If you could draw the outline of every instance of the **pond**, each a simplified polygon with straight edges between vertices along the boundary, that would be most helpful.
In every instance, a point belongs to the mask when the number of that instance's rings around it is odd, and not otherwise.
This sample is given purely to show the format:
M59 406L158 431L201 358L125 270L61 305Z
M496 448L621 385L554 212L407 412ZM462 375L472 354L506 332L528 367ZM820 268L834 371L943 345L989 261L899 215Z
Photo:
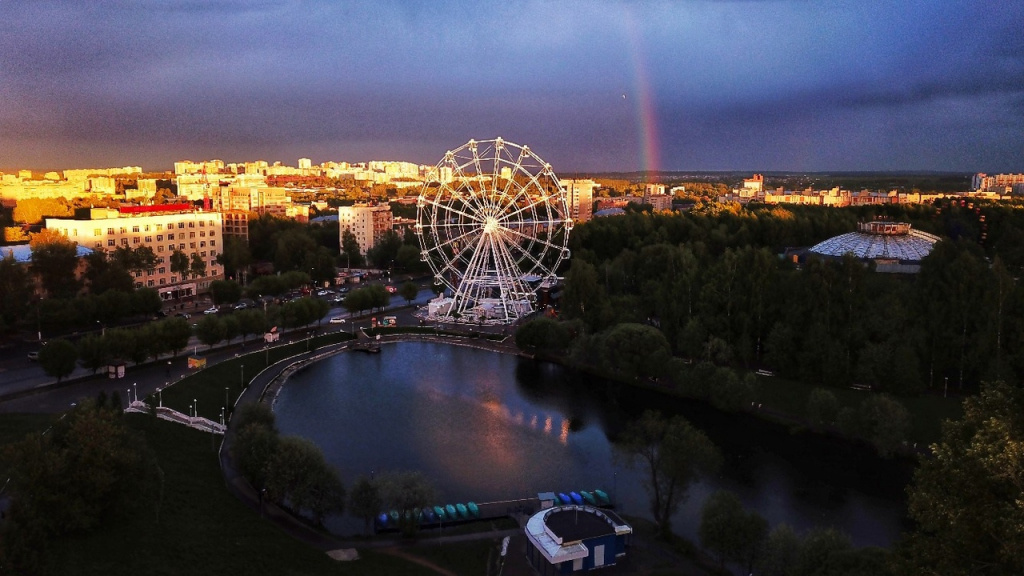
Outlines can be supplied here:
M536 492L602 489L611 495L624 513L649 517L647 496L639 473L622 462L611 441L625 423L649 406L682 414L720 446L726 462L719 474L696 483L674 519L674 531L695 541L703 500L715 490L728 489L774 525L784 522L799 530L831 525L849 534L856 545L890 545L898 536L905 513L904 487L909 478L909 464L878 460L865 448L810 434L791 434L786 428L745 414L723 414L705 404L674 399L584 375L557 365L473 348L425 342L403 342L384 346L380 354L342 353L295 373L278 395L275 407L280 432L306 437L318 444L349 486L357 477L387 470L419 470L432 480L439 493L439 504L470 501L489 502L536 496ZM328 527L339 535L361 532L362 522L343 516L329 520Z

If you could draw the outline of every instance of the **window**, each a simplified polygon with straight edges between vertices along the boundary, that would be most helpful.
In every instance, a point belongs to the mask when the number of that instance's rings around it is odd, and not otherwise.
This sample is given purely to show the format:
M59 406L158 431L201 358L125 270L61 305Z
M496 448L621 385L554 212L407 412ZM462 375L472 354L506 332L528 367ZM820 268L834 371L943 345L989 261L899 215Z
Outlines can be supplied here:
M149 232L151 228L151 226L147 224L144 229L147 232Z
M135 277L138 278L139 278L142 276L142 272L140 271L136 271L135 273Z
M177 226L177 228L182 229L184 228L184 222L179 222Z
M200 245L201 248L206 246L206 242L201 240Z
M156 231L160 231L163 229L163 225L158 223L158 224L155 225Z
M150 236L146 236L145 239L145 241L147 244L152 242L152 237Z
M147 287L153 287L154 285L154 280L148 280L147 283Z
M196 233L194 232L190 232L189 235L190 238L194 238L196 237Z
M164 240L163 235L157 235L157 241L160 242Z
M210 231L210 232L209 236L212 237L216 234L215 233L214 231Z
M161 285L165 285L166 283L166 279L164 278L160 278L159 280L159 284Z
M206 232L204 231L200 231L200 237L204 237L206 236Z
M214 240L210 240L210 246L214 246L216 245L216 241Z
M172 275L170 279L171 283L176 283L177 281L177 277Z
M102 248L102 243L100 242L96 242L95 244L95 248Z
M200 254L201 257L205 258L207 254L207 252L206 251L202 251Z
M190 244L190 248L194 249L196 248L196 244L195 242L191 242Z
M166 270L166 268L164 267L159 267L158 269L158 273L161 274L165 274Z
M111 239L113 238L107 240L107 245L111 247L113 247L117 244L116 243L115 239Z
M114 228L108 228L107 230L107 234L110 235L114 234Z
M178 245L180 251L185 249L185 245L186 244L182 243Z
M169 233L167 236L168 240L172 240L175 239L175 235L173 233Z
M93 234L94 236L98 236L101 235L101 229L94 229L94 233Z
M125 227L121 227L120 230L120 234L126 234L127 232L127 228Z
M148 276L152 276L154 274L154 270L152 269L150 269L146 271L146 275Z
M189 228L194 228L195 226L195 222L189 222L188 225Z
M200 227L204 227L205 225L205 221L200 221L199 223ZM211 224L212 226L212 221Z
M157 252L161 252L160 253L164 252L164 246L161 245L157 247Z
M139 244L141 241L142 240L138 237L134 237L133 240L133 244Z
M126 238L121 238L121 245L123 246L127 246L128 244L128 239Z
M137 224L136 226L133 226L133 233L138 233L140 232L140 228Z

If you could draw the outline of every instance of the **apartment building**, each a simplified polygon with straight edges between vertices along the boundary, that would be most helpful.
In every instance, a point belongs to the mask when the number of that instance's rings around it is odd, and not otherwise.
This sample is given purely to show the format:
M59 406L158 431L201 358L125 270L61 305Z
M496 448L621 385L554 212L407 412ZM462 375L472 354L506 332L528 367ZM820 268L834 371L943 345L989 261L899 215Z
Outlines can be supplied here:
M222 269L216 262L216 258L223 246L223 222L221 213L197 211L189 204L150 206L123 206L118 209L96 208L88 210L87 217L70 219L62 218L46 218L45 227L57 231L83 247L111 252L120 246L135 248L146 246L151 247L159 260L156 268L135 274L135 286L155 288L164 300L190 296L207 291L210 282L224 278ZM171 272L170 256L176 249L188 255L197 254L206 264L206 275L198 279Z
M593 215L593 191L597 187L597 183L590 179L561 179L560 183L566 191L567 199L569 207L570 216L574 222L585 222L590 220Z
M353 206L343 206L338 208L339 224L339 238L343 245L344 234L346 230L352 231L359 245L361 254L365 256L368 250L381 240L386 232L392 229L394 219L388 205L355 205Z

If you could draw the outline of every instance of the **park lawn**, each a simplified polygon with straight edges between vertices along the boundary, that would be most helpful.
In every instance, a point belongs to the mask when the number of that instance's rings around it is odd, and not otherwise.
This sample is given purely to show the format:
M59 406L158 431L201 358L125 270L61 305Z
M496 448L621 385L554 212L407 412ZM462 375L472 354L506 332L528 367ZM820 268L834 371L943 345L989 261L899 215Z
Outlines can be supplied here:
M131 513L85 535L62 539L53 545L49 555L50 573L110 576L148 574L154 575L249 574L299 575L324 574L432 574L430 570L381 552L360 550L361 559L354 562L335 562L323 552L292 538L245 506L226 490L217 459L218 438L212 443L209 434L140 414L127 414L129 424L143 434L155 452L164 475L163 497L160 502L142 503Z
M225 398L231 406L241 392L243 383L247 383L270 364L306 352L308 346L320 347L353 339L353 335L346 332L337 332L313 337L309 344L304 340L286 345L264 349L258 343L237 357L219 362L186 377L165 389L161 395L163 405L188 415L193 402L198 404L200 416L219 422L221 409L225 406ZM151 405L160 399L146 399Z
M799 420L803 419L806 413L807 399L814 388L823 388L833 393L838 400L840 408L847 407L855 408L869 396L870 392L838 387L826 387L775 377L758 376L755 391L757 400L764 408L783 413ZM962 417L962 399L944 398L931 394L923 394L910 398L896 397L907 409L911 416L910 442L927 444L939 441L942 421L949 419L958 419Z

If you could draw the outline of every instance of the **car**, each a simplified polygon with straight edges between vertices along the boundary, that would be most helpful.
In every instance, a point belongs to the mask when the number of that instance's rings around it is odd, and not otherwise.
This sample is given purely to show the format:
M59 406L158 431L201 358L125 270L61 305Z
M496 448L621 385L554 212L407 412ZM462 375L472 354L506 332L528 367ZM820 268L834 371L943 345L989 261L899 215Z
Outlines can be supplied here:
M30 361L38 361L39 356L39 352L37 351L32 351L28 352L27 357Z
M248 304L244 302L237 303L234 307L235 310L242 310L248 308Z
M206 315L215 314L219 312L219 308L216 306L214 306L205 310L204 310L203 314Z
M387 286L386 287L386 291L389 293L393 294L397 292L397 288L395 286L391 286L389 285Z
M192 316L188 313L182 312L175 314L176 317L180 317L186 319L188 319Z
M330 300L331 303L338 304L343 303L345 299L344 297L339 295L340 296L336 296Z
M322 289L317 292L318 297L319 296L325 296L334 294L334 291L330 289Z
M345 318L338 316L334 317L332 317L329 321L330 324L342 324L346 322Z

